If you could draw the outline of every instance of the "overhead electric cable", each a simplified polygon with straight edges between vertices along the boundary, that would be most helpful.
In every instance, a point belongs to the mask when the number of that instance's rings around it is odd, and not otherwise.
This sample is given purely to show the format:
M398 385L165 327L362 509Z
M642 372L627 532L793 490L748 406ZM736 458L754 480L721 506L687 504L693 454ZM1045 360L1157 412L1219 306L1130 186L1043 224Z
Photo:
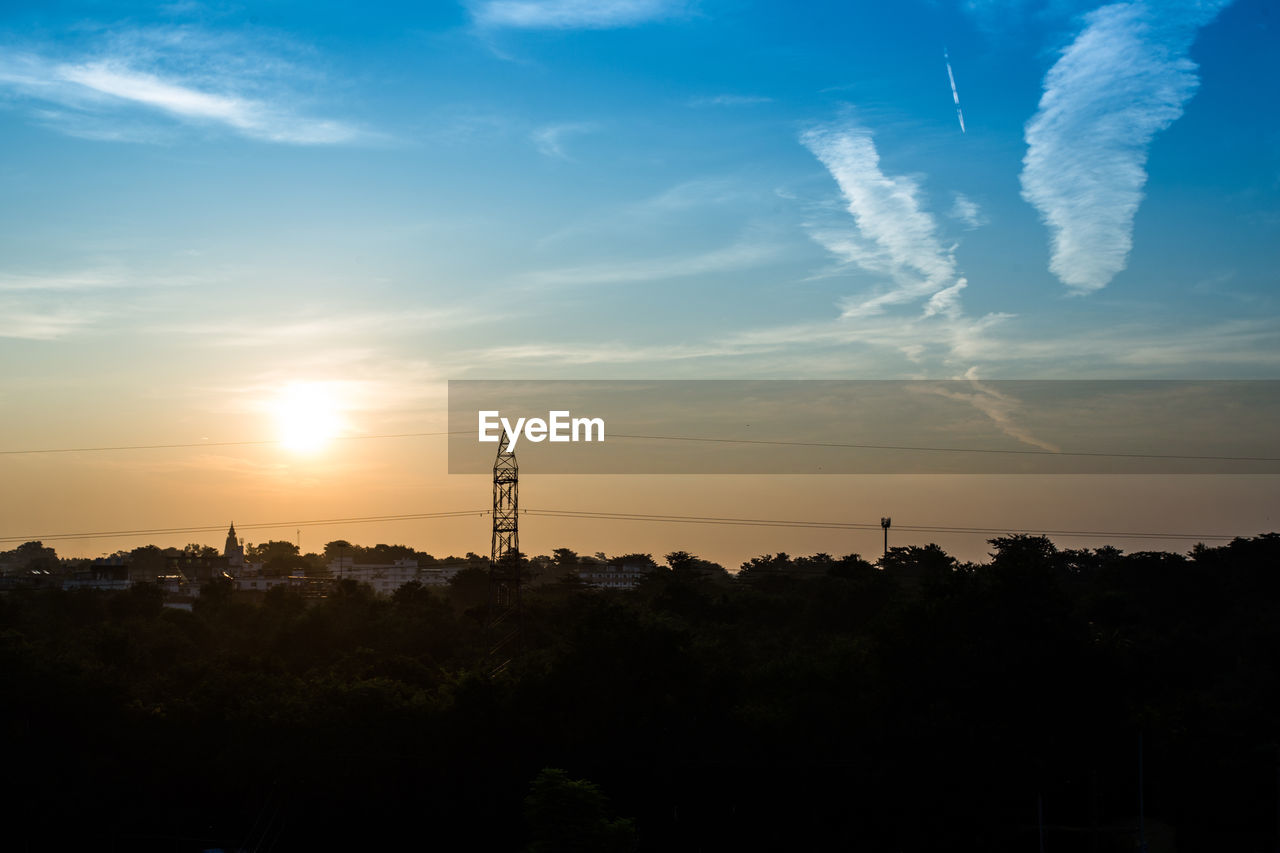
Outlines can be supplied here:
M6 450L0 450L0 455L52 454L96 452L218 447L283 445L285 441L278 439L255 440L179 443L100 446ZM342 436L336 436L329 440L342 441L443 436L455 434L471 434L469 430L386 434L373 434Z
M488 515L488 509L434 512L362 517L354 517L261 523L244 523L236 525L240 530L323 526L341 524L359 524L413 520L423 520ZM201 526L84 532L19 536L0 536L0 542L21 541L60 541L131 536L154 536L223 531L222 525L210 526Z
M612 513L599 511L545 510L529 508L524 513L539 516L598 520L643 521L740 526L783 527L807 529L880 530L882 526L877 523L806 521L625 513ZM1034 529L1025 527L980 527L917 525L895 525L895 529L913 532L979 534L985 535L1016 534L1075 536L1098 536L1122 538L1141 538L1198 541L1207 539L1226 540L1237 538L1231 535L1119 531Z
M730 444L919 452L1076 457L1272 463L1280 462L1280 457L1086 451L1056 451L1040 449L984 448L878 444L843 442L817 442L758 439L610 433L608 438L619 439L691 442ZM0 450L0 455L26 455L224 447L282 445L282 439L97 446ZM333 441L348 441L445 436L471 434L472 430L445 431L337 436Z
M878 523L725 517L526 508L520 511L527 515L574 520L617 521L639 521L753 527L781 527L798 529L853 530L879 531L882 526ZM1215 534L1098 530L1068 530L1025 527L918 525L895 525L896 530L921 533L978 535L1012 535L1079 536L1187 541L1230 540L1238 537L1227 534ZM489 515L489 509L438 512L238 524L236 528L245 530L440 519ZM0 536L0 542L60 541L131 536L152 536L223 531L220 525L15 536Z
M1004 449L872 444L836 442L811 442L776 440L629 434L610 433L608 437L613 438L762 445L905 451L1056 456L1155 459L1203 461L1280 462L1280 457L1170 454L1160 454L1123 452L1057 451L1039 449Z

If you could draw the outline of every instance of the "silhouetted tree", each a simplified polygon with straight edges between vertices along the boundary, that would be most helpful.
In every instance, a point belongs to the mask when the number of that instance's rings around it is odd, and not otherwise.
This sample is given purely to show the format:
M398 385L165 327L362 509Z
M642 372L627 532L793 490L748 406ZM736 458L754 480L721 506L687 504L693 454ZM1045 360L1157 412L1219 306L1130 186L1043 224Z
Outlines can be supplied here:
M633 849L637 840L634 823L629 819L614 817L606 799L597 786L589 781L572 779L563 769L545 768L533 779L524 802L524 814L530 840L526 850L532 853L624 853Z
M272 540L265 543L248 546L245 551L246 559L256 562L269 563L276 558L289 558L299 556L299 548L295 543L283 540Z
M450 599L459 610L466 610L487 604L489 595L489 570L477 567L469 567L460 570L453 575L449 582L448 593Z
M345 557L350 559L354 559L355 553L355 547L349 541L340 539L328 542L324 545L323 556L326 563Z

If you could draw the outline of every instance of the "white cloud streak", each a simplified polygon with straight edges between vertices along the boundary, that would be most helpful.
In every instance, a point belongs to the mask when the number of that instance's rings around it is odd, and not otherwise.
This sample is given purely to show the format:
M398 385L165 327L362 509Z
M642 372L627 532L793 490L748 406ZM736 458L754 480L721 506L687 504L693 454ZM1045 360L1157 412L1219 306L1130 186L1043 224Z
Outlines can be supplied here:
M931 394L959 402L966 403L982 414L1002 432L1015 440L1046 451L1059 452L1061 447L1037 437L1019 423L1015 417L1023 407L1020 400L971 378L965 391L957 391L953 386L926 385L914 390L920 393Z
M96 53L78 57L49 58L49 52L13 52L0 60L0 89L31 105L34 118L70 135L104 140L151 141L160 135L146 125L146 114L190 126L223 127L252 140L295 145L334 145L373 139L372 135L347 122L301 115L292 107L298 98L288 89L286 77L299 73L287 64L265 58L255 64L244 57L251 49L215 38L200 38L185 30L177 33L136 33L110 41ZM237 53L220 64L219 52Z
M122 276L97 272L81 272L64 274L46 275L12 274L0 273L0 292L29 292L78 291L128 287L133 285Z
M966 133L964 118L959 99L958 92L948 53L944 50L944 59L952 93L957 115L962 133Z
M316 344L338 340L348 343L361 340L381 340L400 335L418 335L424 332L467 327L505 320L507 315L476 311L461 306L429 310L410 309L392 312L341 312L336 309L331 313L283 321L272 326L269 334L263 334L261 330L244 324L219 320L190 324L167 323L149 330L157 334L201 337L213 346L274 348L286 344Z
M566 137L595 131L598 127L594 123L586 122L578 122L552 125L536 129L530 136L537 150L545 156L566 160L570 159L564 147Z
M623 237L628 246L634 246L637 234L667 229L669 233L682 233L698 224L708 208L734 205L736 210L744 213L758 209L762 203L759 193L728 178L702 178L682 182L648 197L605 211L589 211L582 219L555 231L540 240L539 248L572 239L591 238L593 247L598 247L602 237Z
M153 272L136 272L113 267L33 274L0 272L0 337L33 340L57 340L103 327L105 321L121 315L123 306L129 304L128 313L138 312L137 297L144 292L195 286L208 281L207 276L190 274L164 274Z
M544 29L607 29L629 27L669 18L679 13L682 4L668 0L490 0L472 4L472 17L479 26L490 28Z
M988 220L978 204L963 193L956 192L954 196L953 205L949 213L950 217L962 223L970 229L975 229L987 224Z
M1074 293L1087 293L1105 287L1126 265L1132 245L1133 223L1147 177L1145 167L1152 138L1179 118L1198 85L1195 64L1185 56L1197 28L1209 22L1231 0L1175 0L1154 5L1139 1L1107 5L1088 14L1082 31L1047 74L1038 111L1026 126L1025 136L1028 147L1021 176L1023 197L1038 209L1051 233L1051 271Z
M0 299L0 338L6 338L45 341L57 340L81 331L91 326L103 316L102 312L64 306L51 309L34 309L15 302Z
M800 139L828 169L839 186L858 233L841 235L826 245L845 259L873 273L890 275L895 287L868 299L850 300L845 303L845 316L881 313L887 306L924 299L956 283L956 265L952 252L940 242L934 217L922 207L920 186L909 176L887 176L881 171L879 157L870 132L856 125L817 128L805 132Z
M762 327L712 338L702 343L634 344L614 341L517 344L464 352L458 364L565 365L656 365L686 362L698 364L699 376L715 370L708 364L725 359L734 375L764 374L787 359L787 374L848 376L851 372L910 378L938 378L939 370L927 363L931 356L964 358L970 367L955 365L943 374L951 378L977 379L979 372L1004 378L1157 378L1218 377L1224 368L1259 371L1269 375L1280 366L1280 327L1274 317L1217 323L1190 330L1181 325L1130 324L1081 332L1019 336L1008 323L1012 315L992 313L981 318L859 317ZM906 359L899 362L884 356L895 352Z
M688 103L691 107L714 106L748 106L772 103L774 99L766 96L722 94L717 96L692 98Z
M943 244L935 218L925 207L917 180L907 176L889 176L883 172L872 136L866 129L848 123L808 131L800 139L832 173L856 227L852 230L837 228L811 229L811 236L845 263L890 280L893 285L878 293L841 299L841 316L833 322L807 323L743 333L731 342L747 346L852 346L870 350L895 351L914 366L940 365L973 376L978 355L987 348L988 330L1012 316L996 312L977 319L964 315L960 297L969 282L958 273L953 246ZM888 313L891 306L923 302L918 314ZM972 202L963 210L974 218L981 215Z
M737 243L702 253L630 262L615 262L577 266L534 272L521 277L524 283L535 288L622 284L661 280L749 268L769 261L778 256L780 248L773 244L752 241Z

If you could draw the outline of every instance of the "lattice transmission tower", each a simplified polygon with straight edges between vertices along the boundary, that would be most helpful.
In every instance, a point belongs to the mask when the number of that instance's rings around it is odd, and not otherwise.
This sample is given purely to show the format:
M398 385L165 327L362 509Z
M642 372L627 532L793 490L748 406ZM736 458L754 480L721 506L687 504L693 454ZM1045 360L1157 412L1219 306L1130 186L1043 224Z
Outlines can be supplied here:
M489 592L489 627L493 630L504 624L507 629L490 654L497 654L511 640L517 638L522 627L521 610L521 562L518 537L518 467L515 453L508 449L509 436L504 429L500 440L493 471L492 541Z

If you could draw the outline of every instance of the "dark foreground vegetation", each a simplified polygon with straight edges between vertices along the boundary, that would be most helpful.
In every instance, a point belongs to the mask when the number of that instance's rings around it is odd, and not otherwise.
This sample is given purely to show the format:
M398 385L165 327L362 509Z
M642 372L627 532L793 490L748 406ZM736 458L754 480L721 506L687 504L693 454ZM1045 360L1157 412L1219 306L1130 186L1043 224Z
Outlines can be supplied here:
M214 583L188 612L169 608L151 585L120 592L19 590L0 596L0 722L5 737L0 848L126 850L301 849L1029 851L1039 849L1039 805L1047 851L1136 850L1141 741L1149 847L1182 851L1275 850L1280 713L1280 535L1179 554L1057 550L1043 537L997 538L988 565L959 565L936 547L893 550L881 569L855 557L757 558L734 579L682 554L631 592L587 591L570 580L533 588L526 597L522 654L511 644L494 655L472 576L436 591L411 583L388 600L346 580L325 600L305 601L282 587L253 600Z

